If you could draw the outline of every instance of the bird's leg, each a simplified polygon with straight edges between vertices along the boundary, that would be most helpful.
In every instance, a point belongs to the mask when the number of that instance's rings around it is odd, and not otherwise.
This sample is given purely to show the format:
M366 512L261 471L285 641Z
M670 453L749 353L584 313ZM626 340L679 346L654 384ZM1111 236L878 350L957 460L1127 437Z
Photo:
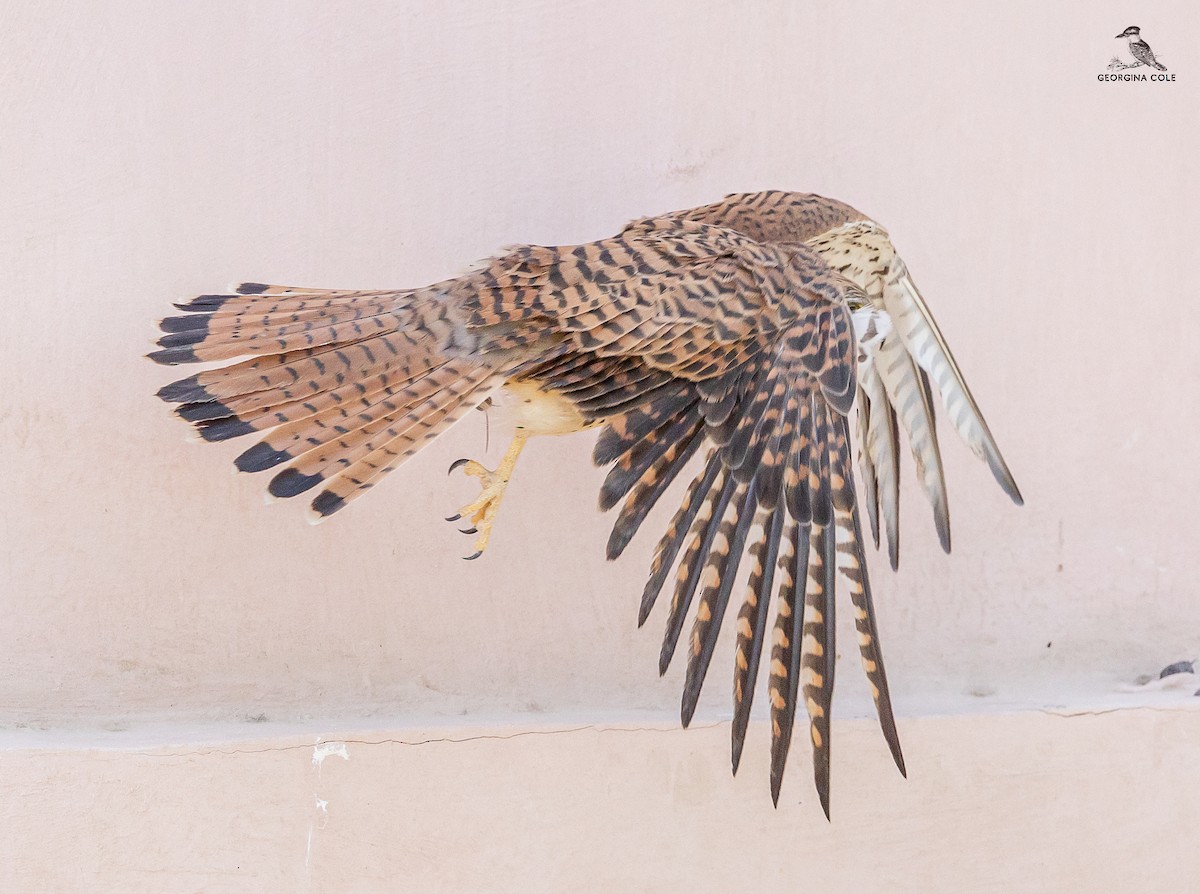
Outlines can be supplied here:
M452 464L449 472L461 467L466 475L481 479L482 492L476 500L462 507L447 521L469 520L472 526L463 533L478 534L474 544L475 553L465 558L477 559L486 548L497 512L519 456L528 438L528 433L518 429L508 449L495 471L488 470L480 463L473 460L461 459Z

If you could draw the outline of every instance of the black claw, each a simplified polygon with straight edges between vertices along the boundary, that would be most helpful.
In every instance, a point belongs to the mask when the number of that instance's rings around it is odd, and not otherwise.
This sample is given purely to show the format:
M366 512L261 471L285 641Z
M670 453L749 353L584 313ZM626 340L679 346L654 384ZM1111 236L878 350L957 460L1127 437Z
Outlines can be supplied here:
M453 473L457 469L471 461L467 458L462 458L453 462L450 466L447 473L449 475Z
M445 517L445 521L450 522L455 522L459 520L462 516L458 513L446 518Z
M473 535L478 533L477 527L473 526L466 529L460 529L460 533L467 535Z
M463 557L465 561L470 561L474 560L478 558L482 555L482 550L480 550L471 555Z

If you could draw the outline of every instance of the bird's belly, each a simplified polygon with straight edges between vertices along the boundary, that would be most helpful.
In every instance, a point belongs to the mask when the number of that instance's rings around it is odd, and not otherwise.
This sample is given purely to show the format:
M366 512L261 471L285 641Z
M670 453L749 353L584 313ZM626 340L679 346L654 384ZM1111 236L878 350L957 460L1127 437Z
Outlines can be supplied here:
M543 389L533 382L517 380L506 382L503 396L497 403L498 408L516 429L531 435L556 435L569 434L602 424L603 420L587 420L572 401L561 392Z

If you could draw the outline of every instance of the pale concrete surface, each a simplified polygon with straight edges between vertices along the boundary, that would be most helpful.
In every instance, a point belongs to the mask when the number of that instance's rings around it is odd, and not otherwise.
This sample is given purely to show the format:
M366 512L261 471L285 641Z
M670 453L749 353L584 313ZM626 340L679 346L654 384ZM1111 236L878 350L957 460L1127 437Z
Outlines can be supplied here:
M990 719L937 739L927 715L1104 700L1121 682L1200 652L1197 417L1200 400L1195 236L1199 229L1200 12L1192 2L1144 4L1137 25L1179 80L1165 85L1098 84L1130 12L1118 3L886 4L547 2L174 4L124 0L99 5L10 2L0 8L0 251L5 319L0 329L0 495L0 721L17 735L49 735L5 782L7 810L31 827L73 830L57 839L31 836L15 862L70 890L71 840L98 850L74 879L122 889L125 852L172 855L164 880L228 862L229 806L254 797L255 764L172 758L167 776L123 752L96 757L89 736L167 724L329 723L324 732L420 717L432 727L503 715L509 727L640 711L671 725L682 673L655 676L660 614L640 633L632 624L654 536L645 533L616 566L601 558L609 522L593 510L599 480L586 435L529 447L484 561L462 564L463 538L440 521L471 489L442 475L450 459L484 453L484 419L470 419L334 522L310 529L298 505L262 506L263 479L226 474L238 446L192 446L152 393L173 376L141 358L171 301L247 279L330 286L402 286L434 281L512 241L569 242L603 236L634 216L686 207L738 190L774 187L818 191L853 203L888 226L946 333L1028 500L1017 510L949 433L944 434L955 552L943 557L907 462L901 573L874 565L882 634L909 762L931 770L903 786L839 733L833 830L798 835L767 809L761 773L727 784L723 731L657 737L683 771L712 773L705 817L675 815L635 736L603 753L551 737L559 768L535 805L555 802L556 835L579 831L562 873L598 865L585 834L627 814L684 822L695 855L721 850L732 833L763 880L826 872L821 849L835 836L851 872L885 872L890 862L847 817L878 815L882 838L930 830L913 848L933 848L943 829L1004 828L978 858L999 867L1042 839L1027 810L1076 811L1097 829L1102 777L1135 784L1095 852L1122 879L1110 842L1143 834L1134 814L1161 831L1137 867L1171 861L1171 816L1196 817L1185 747L1150 761L1149 738L1194 734L1194 715L1105 715L1105 751L1035 715L998 736ZM402 839L410 800L430 825L471 827L485 803L446 794L440 782L483 772L438 748L438 770L392 780L398 756L335 765L356 779L330 810L394 815L386 838L364 832L343 866L366 874L326 890L389 890L374 880L422 842ZM304 863L286 815L259 833L257 867L279 858L278 890L292 890ZM262 812L294 799L312 815L304 755L263 775ZM427 852L466 888L488 861L441 838ZM728 717L728 651L716 657L698 725ZM838 718L862 717L868 705L852 662L839 675ZM618 859L664 874L650 846L629 837ZM1020 748L1029 722L1056 761L1039 770ZM103 806L111 791L145 806L141 826ZM522 739L475 759L538 763ZM799 749L787 791L809 800L807 756ZM921 786L940 786L955 819L921 807ZM608 768L597 782L566 782L590 755ZM1003 797L1004 778L1028 772L1029 802ZM480 792L512 800L523 776L511 775ZM613 799L594 821L581 821L606 783ZM761 838L718 820L756 815ZM971 775L942 779L943 761L975 765ZM511 848L542 827L507 824ZM812 803L783 821L819 827ZM765 761L761 734L746 758ZM878 793L855 788L879 773Z
M0 810L7 831L0 845L0 887L18 891L34 875L45 891L126 891L219 892L302 891L352 892L885 891L890 894L1133 891L1192 892L1200 875L1200 851L1195 846L1200 800L1192 796L1199 767L1200 710L1142 707L1070 714L1047 712L923 717L903 725L912 759L908 781L898 777L873 722L853 721L836 725L834 823L826 823L803 771L787 781L779 809L770 806L766 747L749 748L738 778L729 778L727 723L684 730L653 720L490 723L353 729L331 738L316 731L195 745L196 730L174 730L188 745L136 744L76 749L0 751L9 796ZM750 728L751 744L763 747L770 733L764 721Z

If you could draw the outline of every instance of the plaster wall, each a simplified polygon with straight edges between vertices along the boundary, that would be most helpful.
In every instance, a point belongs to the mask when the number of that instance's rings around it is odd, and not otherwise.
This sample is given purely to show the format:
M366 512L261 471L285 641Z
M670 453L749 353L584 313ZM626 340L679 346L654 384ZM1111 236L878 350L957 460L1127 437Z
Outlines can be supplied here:
M1199 226L1200 14L1193 3L1145 3L1138 24L1178 80L1167 83L1099 83L1129 14L1121 3L793 3L299 2L171 4L118 0L103 4L6 3L0 13L0 303L0 506L0 720L33 800L38 768L63 746L81 762L60 784L96 794L94 747L139 750L139 731L167 723L181 748L215 727L228 742L260 740L263 722L335 737L342 728L473 723L521 729L596 717L674 719L683 670L655 675L661 614L638 632L635 608L654 543L653 522L616 565L602 559L609 522L594 509L601 473L590 466L591 435L535 442L526 450L485 559L464 564L465 539L442 521L474 486L443 471L459 455L496 460L504 437L474 414L345 513L317 528L304 524L301 504L261 505L265 479L227 474L241 444L196 446L153 394L173 373L142 359L170 302L246 280L342 287L397 287L435 281L511 242L569 243L607 235L630 218L704 203L732 191L787 187L840 197L885 223L935 312L1023 489L1027 506L1014 508L950 431L943 431L955 553L944 557L907 461L900 573L877 561L872 574L901 732L919 763L921 717L997 715L1053 705L1106 705L1120 684L1200 651L1197 413L1200 402L1200 299L1192 269ZM1173 764L1143 766L1170 806L1141 805L1145 823L1196 815ZM723 643L696 724L728 718L729 643ZM852 791L859 755L847 743L835 766L836 802L886 804L891 794ZM835 710L849 725L871 709L850 653ZM724 764L724 732L673 743L672 761ZM176 760L165 776L129 762L151 802L167 788L204 786ZM762 807L765 772L749 794L714 771L708 797ZM1091 769L1064 772L1046 801L1075 797ZM56 787L47 822L79 808ZM1028 805L974 803L1018 823ZM796 751L791 792L807 787L807 756ZM720 835L719 811L693 833L710 843ZM462 808L423 794L449 823ZM634 738L605 760L637 762ZM554 797L577 797L569 775L559 776ZM454 775L458 751L444 750L442 772ZM973 748L983 734L972 728L954 747ZM677 797L651 784L646 799Z

